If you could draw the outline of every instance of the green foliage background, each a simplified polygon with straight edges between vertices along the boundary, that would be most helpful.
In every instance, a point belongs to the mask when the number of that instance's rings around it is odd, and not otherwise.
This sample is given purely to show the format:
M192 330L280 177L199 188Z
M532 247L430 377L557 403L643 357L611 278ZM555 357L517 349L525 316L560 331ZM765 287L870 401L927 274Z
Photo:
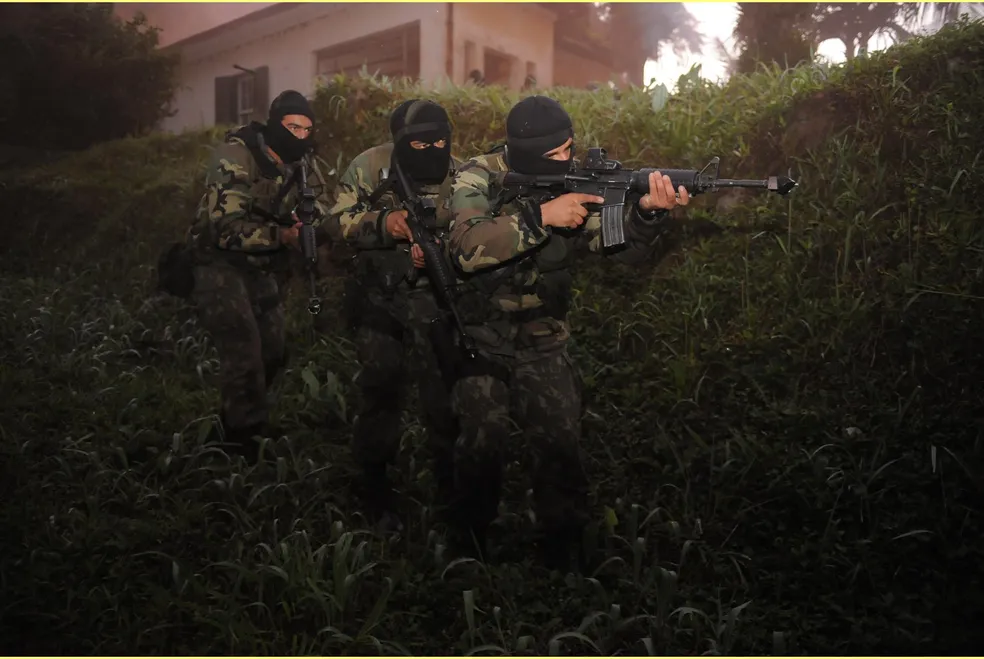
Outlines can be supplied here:
M158 50L158 30L149 26L142 15L125 22L113 16L113 3L6 3L0 7L0 58L5 63L0 74L0 128L3 147L22 146L28 159L45 149L83 149L98 142L144 134L169 114L169 104L176 89L177 56Z
M277 459L266 467L249 467L202 443L217 405L216 356L185 304L153 293L153 264L167 243L180 237L201 191L203 163L221 130L116 141L27 170L3 169L2 346L0 448L2 635L28 653L436 654L596 654L970 652L982 642L973 611L981 609L981 406L982 184L984 25L963 23L840 69L809 67L737 77L722 88L696 80L655 114L648 94L550 90L573 114L580 146L599 144L627 165L697 166L719 154L724 175L762 176L792 168L802 185L787 201L752 194L718 215L715 196L694 204L688 215L738 227L777 222L782 228L680 241L662 263L631 271L588 259L580 269L574 314L575 352L587 386L584 446L594 487L596 522L587 543L603 563L593 575L549 575L531 563L522 438L513 445L499 565L450 560L429 509L432 486L416 420L409 414L399 470L409 525L400 544L373 536L347 501L354 351L332 310L313 328L301 293L291 301L292 365L279 385L279 415L292 434L269 444ZM385 117L397 101L423 92L377 80L338 80L317 95L323 158L340 166L385 136ZM517 95L471 88L431 93L453 116L458 154L470 156L502 138L504 117ZM326 277L325 295L337 303L338 277Z

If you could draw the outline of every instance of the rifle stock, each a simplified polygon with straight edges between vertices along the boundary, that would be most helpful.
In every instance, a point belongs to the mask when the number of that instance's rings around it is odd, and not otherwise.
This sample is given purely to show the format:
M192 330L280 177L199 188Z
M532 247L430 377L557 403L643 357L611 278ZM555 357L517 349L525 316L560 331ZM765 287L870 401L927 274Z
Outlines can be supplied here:
M720 158L715 156L702 170L651 168L632 170L624 169L619 161L608 159L604 148L592 148L588 150L584 166L559 175L526 175L514 172L506 172L498 177L498 182L502 187L516 189L520 195L533 195L545 200L567 193L576 192L604 197L604 203L584 205L591 212L600 212L602 246L606 249L622 246L626 241L623 220L625 203L639 199L649 191L649 175L656 171L670 178L675 190L684 187L691 196L717 191L723 188L738 188L761 189L784 196L796 188L797 182L787 176L771 176L761 180L719 178Z
M436 205L432 199L422 199L415 193L398 160L393 157L392 170L396 177L397 195L407 213L407 223L411 231L414 243L418 245L424 254L426 272L431 284L435 287L439 301L451 314L460 339L463 356L470 360L475 358L476 353L455 304L454 295L455 284L451 268L444 256L441 246L424 226L423 218L436 213ZM447 384L451 386L461 368L452 352L454 347L446 344L451 337L449 332L444 331L443 320L435 319L431 324L429 334Z

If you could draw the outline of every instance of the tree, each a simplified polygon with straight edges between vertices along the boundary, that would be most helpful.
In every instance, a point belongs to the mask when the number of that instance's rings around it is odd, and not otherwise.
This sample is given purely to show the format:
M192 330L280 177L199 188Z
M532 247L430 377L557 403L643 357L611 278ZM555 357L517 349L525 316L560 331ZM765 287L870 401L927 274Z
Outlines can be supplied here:
M896 43L904 41L915 35L905 26L914 20L919 3L816 3L811 21L800 23L806 38L816 45L831 39L839 40L845 46L845 57L847 61L853 60L861 50L866 48L870 40L877 35L886 35Z
M542 3L557 14L556 33L570 36L583 43L589 43L609 54L614 73L627 79L630 84L643 86L644 68L648 59L658 59L662 44L671 44L678 54L688 49L698 51L703 47L703 38L697 28L696 20L681 3Z
M761 64L778 64L785 69L812 59L811 48L813 44L805 35L801 26L811 20L814 12L814 5L806 3L784 3L780 4L738 3L738 17L733 34L740 53L732 64L732 72L751 73Z
M923 26L930 24L934 31L945 24L959 21L961 14L967 14L974 19L984 17L984 3L922 2L920 3L906 3L916 8L916 22Z
M85 148L96 142L146 133L170 114L169 105L176 88L176 58L158 51L158 30L148 25L143 15L125 23L114 16L112 4L79 3L75 4L11 4L0 6L0 55L4 64L0 87L5 95L0 104L0 126L3 130L3 141L10 145L42 148L69 149Z
M954 21L961 13L978 11L974 6L966 3L913 3L777 3L773 4L739 3L739 18L733 34L742 50L735 69L742 72L753 70L758 62L777 63L791 66L805 59L810 59L809 52L828 40L838 40L844 45L846 61L853 60L874 36L884 35L897 44L910 39L929 22L942 23Z
M603 17L610 25L609 42L613 50L613 65L617 73L625 75L631 85L643 85L645 63L650 59L659 60L661 46L665 43L671 44L675 53L680 54L688 49L700 51L703 46L703 38L697 27L696 19L686 9L682 3L609 3Z

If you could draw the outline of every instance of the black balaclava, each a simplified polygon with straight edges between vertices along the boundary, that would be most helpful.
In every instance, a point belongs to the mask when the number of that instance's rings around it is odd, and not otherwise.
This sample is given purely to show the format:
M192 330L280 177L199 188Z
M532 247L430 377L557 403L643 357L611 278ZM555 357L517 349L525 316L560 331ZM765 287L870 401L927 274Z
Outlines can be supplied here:
M430 101L417 99L411 99L403 103L394 110L390 119L390 128L394 145L394 157L397 158L406 176L419 184L428 185L441 183L448 175L451 162L451 138L452 130L447 113L442 107ZM430 147L423 149L414 149L410 143L414 141L430 143ZM433 144L442 140L446 141L443 148L439 148Z
M292 163L301 159L314 145L313 133L304 139L296 138L281 122L284 117L290 115L302 115L311 119L313 129L315 118L311 107L306 98L298 92L293 90L287 90L278 95L271 104L267 123L263 131L268 146L286 163Z
M507 141L506 146L507 165L519 174L536 175L563 174L571 168L573 161L573 142L571 160L561 161L547 158L543 154L561 145L574 136L571 118L558 102L545 96L535 95L526 98L517 103L508 114L506 122Z

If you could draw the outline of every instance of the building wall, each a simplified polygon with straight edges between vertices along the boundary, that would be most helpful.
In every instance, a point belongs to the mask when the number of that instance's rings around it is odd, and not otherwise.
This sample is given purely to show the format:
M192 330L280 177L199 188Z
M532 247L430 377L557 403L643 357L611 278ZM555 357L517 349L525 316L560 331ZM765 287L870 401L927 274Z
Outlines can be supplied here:
M463 84L472 68L484 72L483 49L488 48L510 56L514 59L509 87L517 90L521 87L527 74L527 62L531 63L535 70L534 74L540 86L551 86L554 79L553 39L554 35L554 15L548 11L533 4L499 3L454 3L453 8L453 83Z
M173 106L179 112L163 122L162 129L173 132L215 125L215 78L235 74L234 64L251 70L261 66L269 66L269 86L271 98L285 89L295 89L305 94L313 93L316 70L316 52L326 47L416 20L420 20L420 76L424 82L434 83L445 77L446 65L447 21L446 6L420 3L387 4L382 12L379 5L363 4L321 4L311 3L287 10L269 18L237 26L213 38L181 47L182 61L180 69L181 88L177 92ZM266 36L258 36L272 27L274 31Z
M583 88L593 82L601 84L608 82L613 76L611 68L605 63L601 63L577 53L561 49L556 49L553 55L553 85L558 86L564 86L578 88Z

